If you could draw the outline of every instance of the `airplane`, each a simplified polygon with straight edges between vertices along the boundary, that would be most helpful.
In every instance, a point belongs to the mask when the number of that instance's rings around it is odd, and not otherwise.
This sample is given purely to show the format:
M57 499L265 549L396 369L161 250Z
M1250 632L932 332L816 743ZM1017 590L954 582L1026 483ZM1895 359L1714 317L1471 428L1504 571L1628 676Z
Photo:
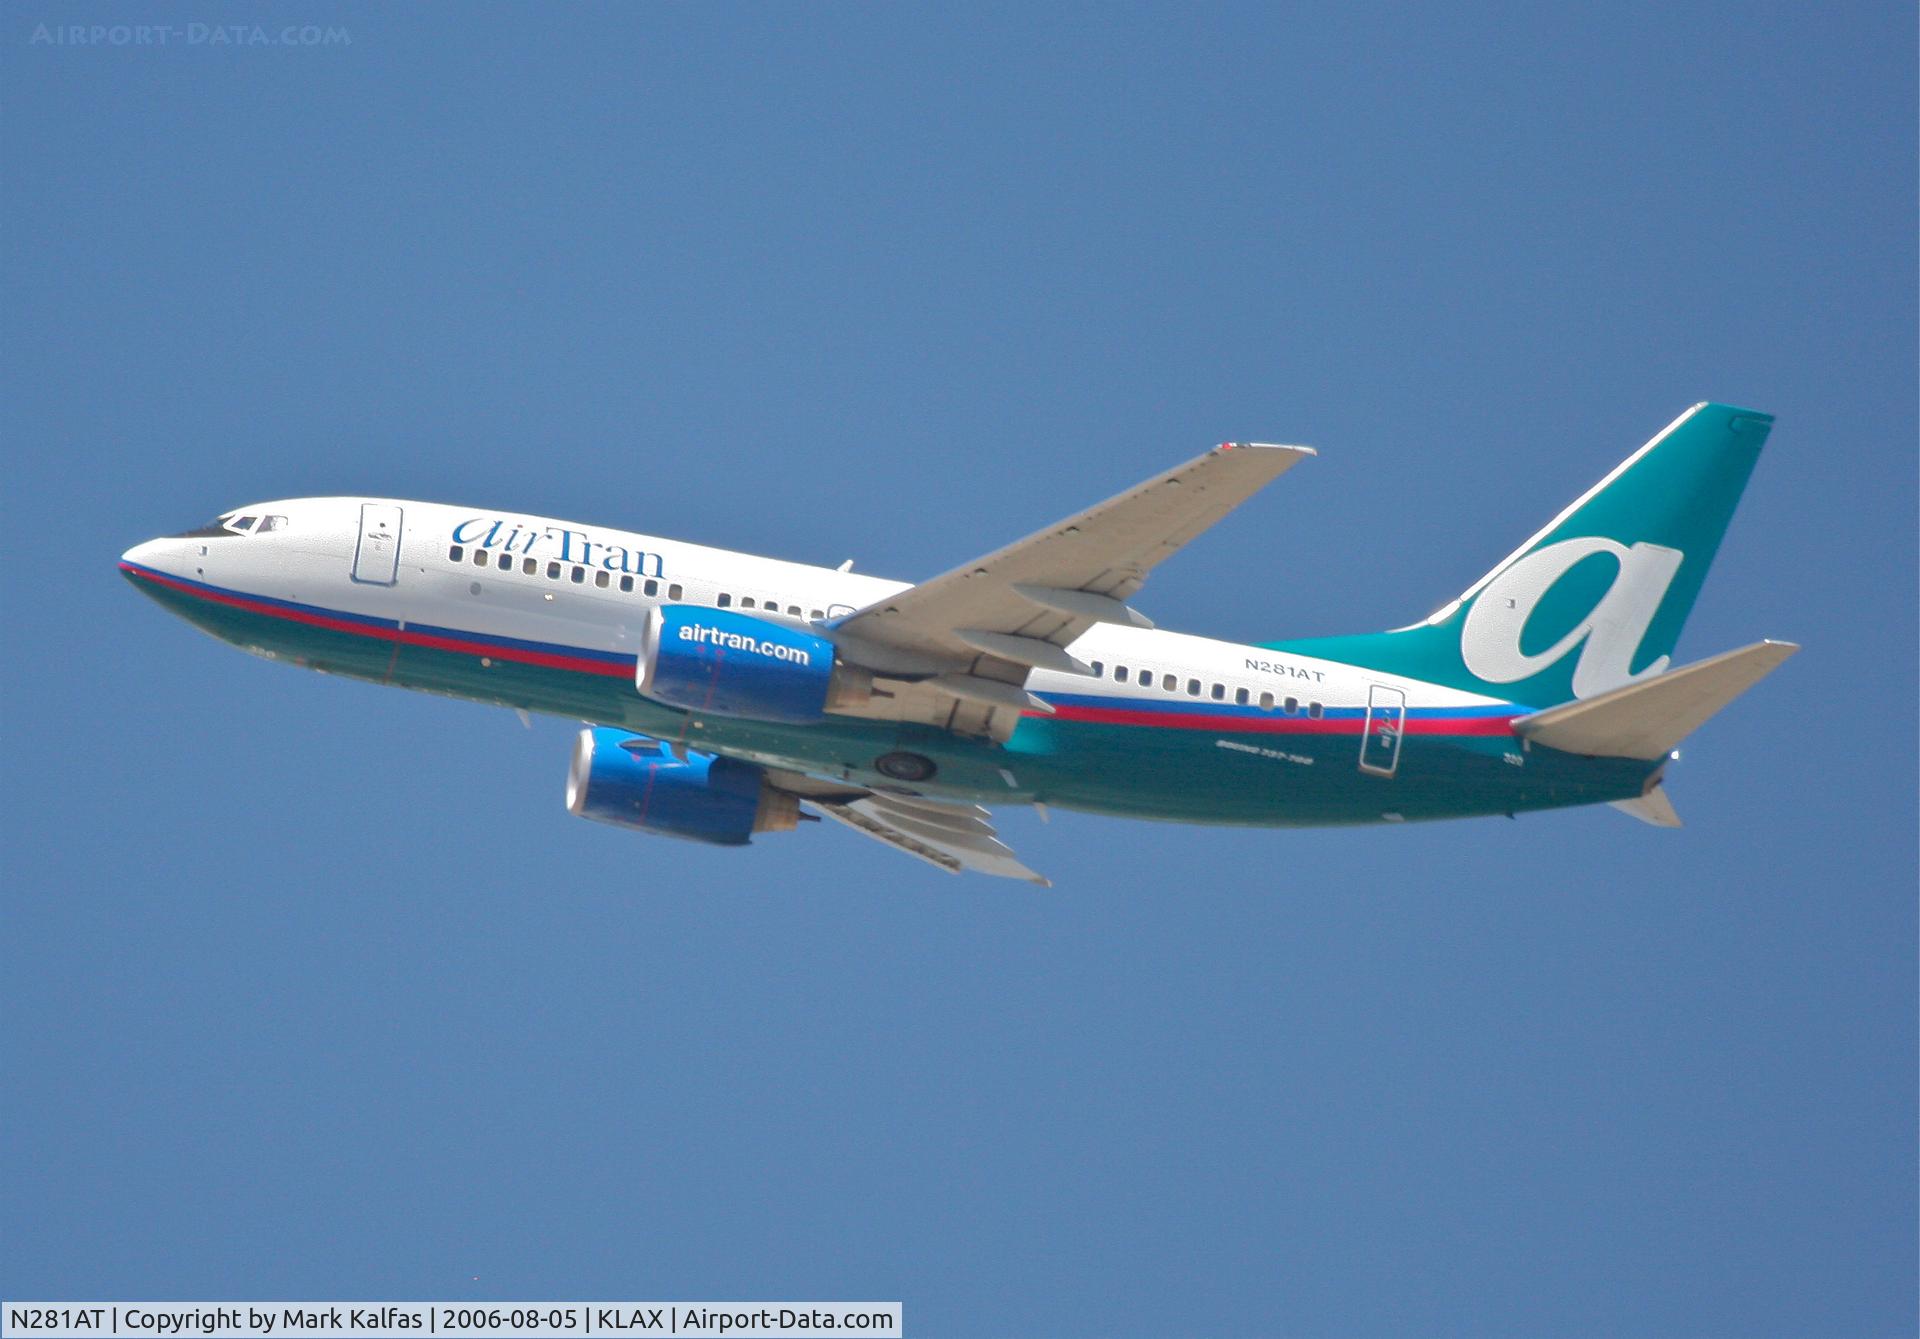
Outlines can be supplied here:
M1390 632L1241 644L1157 629L1132 603L1156 566L1314 451L1293 445L1226 443L1106 501L917 585L535 515L381 498L327 497L265 502L126 551L119 569L137 588L200 629L259 656L328 673L581 720L564 791L572 814L638 831L731 846L828 818L940 868L1047 883L994 834L990 806L1025 805L1193 823L1276 826L1395 823L1606 803L1657 827L1680 825L1662 780L1679 742L1800 648L1768 640L1675 668L1671 652L1774 420L1765 413L1705 402L1692 407L1432 616Z

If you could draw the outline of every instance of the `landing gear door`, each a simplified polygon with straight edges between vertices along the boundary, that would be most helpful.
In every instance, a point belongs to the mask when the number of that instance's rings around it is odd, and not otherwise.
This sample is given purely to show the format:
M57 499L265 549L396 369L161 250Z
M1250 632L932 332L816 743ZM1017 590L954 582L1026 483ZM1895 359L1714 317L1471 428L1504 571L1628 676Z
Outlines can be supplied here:
M1370 688L1359 761L1360 770L1371 774L1390 777L1395 773L1399 758L1405 718L1405 694L1401 689L1373 683Z
M361 505L359 532L352 569L352 579L360 583L390 586L396 584L403 511L399 506L383 503L365 503Z

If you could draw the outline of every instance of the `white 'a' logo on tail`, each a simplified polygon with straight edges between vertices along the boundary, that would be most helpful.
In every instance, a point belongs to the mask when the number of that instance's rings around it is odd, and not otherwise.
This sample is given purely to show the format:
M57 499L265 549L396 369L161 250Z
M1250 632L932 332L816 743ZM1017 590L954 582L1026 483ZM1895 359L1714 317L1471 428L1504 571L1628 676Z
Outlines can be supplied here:
M1584 698L1664 671L1671 658L1662 655L1637 673L1629 673L1631 662L1683 560L1683 552L1642 541L1629 548L1604 537L1582 537L1549 545L1530 553L1497 574L1479 593L1468 612L1461 631L1461 654L1468 671L1490 683L1513 683L1547 669L1584 641L1570 684L1575 698ZM1528 620L1547 591L1582 559L1601 553L1611 554L1619 564L1614 580L1592 611L1551 647L1532 656L1521 652L1521 636Z

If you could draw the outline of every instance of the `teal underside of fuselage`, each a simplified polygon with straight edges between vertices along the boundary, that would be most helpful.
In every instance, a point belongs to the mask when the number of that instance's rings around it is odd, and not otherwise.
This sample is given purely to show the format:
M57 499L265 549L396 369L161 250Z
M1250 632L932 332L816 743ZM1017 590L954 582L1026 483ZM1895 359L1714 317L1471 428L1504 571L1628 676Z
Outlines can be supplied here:
M1471 736L1407 734L1392 777L1361 771L1357 735L1245 733L1026 717L1004 747L925 726L831 716L817 725L793 726L689 714L640 697L632 679L517 662L310 625L208 600L147 581L136 581L143 592L212 635L250 651L332 674L612 726L764 764L896 790L907 789L872 770L878 755L902 749L922 754L938 764L937 776L912 791L990 805L1037 802L1091 812L1180 822L1270 826L1316 826L1506 814L1623 799L1641 794L1657 765L1630 760L1581 757L1523 744L1507 733Z

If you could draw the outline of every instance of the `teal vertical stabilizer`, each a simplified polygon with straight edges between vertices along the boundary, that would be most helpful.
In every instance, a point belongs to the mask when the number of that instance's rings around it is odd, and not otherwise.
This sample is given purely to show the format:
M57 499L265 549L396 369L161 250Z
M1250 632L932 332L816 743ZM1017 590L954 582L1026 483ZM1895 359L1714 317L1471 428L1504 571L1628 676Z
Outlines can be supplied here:
M1419 625L1384 633L1267 643L1275 649L1330 659L1541 707L1591 697L1655 675L1668 668L1673 649L1772 425L1771 415L1706 402L1691 408L1463 593Z

